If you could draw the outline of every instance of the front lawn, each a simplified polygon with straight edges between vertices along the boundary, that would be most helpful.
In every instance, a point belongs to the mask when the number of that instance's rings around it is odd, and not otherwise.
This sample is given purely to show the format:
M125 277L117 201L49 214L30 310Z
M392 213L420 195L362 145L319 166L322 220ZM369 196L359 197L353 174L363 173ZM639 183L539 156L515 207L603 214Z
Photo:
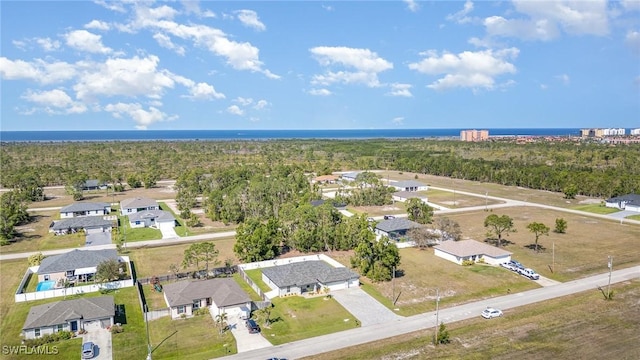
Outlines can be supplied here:
M357 327L356 318L343 308L335 299L323 297L307 298L299 296L292 296L284 298L276 298L272 300L273 306L270 317L272 322L268 328L261 322L263 336L274 345L278 345L290 342L351 329Z
M147 352L147 348L146 329L143 315L136 287L136 286L120 289L112 293L116 306L123 305L125 314L124 316L116 317L115 321L121 323L124 330L122 333L112 334L113 350L113 359L145 359Z
M572 209L582 211L594 213L599 214L609 214L618 212L621 210L614 208L606 207L602 205L598 204L583 204L585 205L581 205L572 207Z
M126 242L131 242L151 240L157 240L162 239L162 234L160 230L152 228L147 227L141 228L131 228L127 216L119 216L120 225L119 230L122 235L126 237Z
M639 215L635 215L627 216L626 219L635 220L636 220L640 221L640 213Z

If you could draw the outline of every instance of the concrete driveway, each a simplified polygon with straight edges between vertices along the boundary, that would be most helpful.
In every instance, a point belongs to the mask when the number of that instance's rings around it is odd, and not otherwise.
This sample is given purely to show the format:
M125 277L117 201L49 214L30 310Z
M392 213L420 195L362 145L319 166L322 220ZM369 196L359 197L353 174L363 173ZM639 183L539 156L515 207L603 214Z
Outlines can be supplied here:
M95 355L93 359L102 360L112 360L112 340L111 333L106 329L102 328L99 321L94 321L89 324L85 324L85 329L87 333L82 335L83 342L92 342L95 344L94 351ZM82 349L78 348L78 358L80 358Z
M240 353L273 346L272 344L263 337L261 333L251 334L245 326L245 321L241 319L235 314L230 314L228 317L227 322L236 341L237 347L237 352ZM211 314L215 322L215 315Z
M359 288L351 288L347 289L332 291L331 294L343 307L359 320L362 327L393 321L400 321L402 318L391 311L365 292Z
M111 232L101 232L97 233L94 233L86 234L85 246L91 246L108 245L112 243Z
M170 227L160 227L159 230L161 231L162 235L162 239L178 238L178 236L174 228Z

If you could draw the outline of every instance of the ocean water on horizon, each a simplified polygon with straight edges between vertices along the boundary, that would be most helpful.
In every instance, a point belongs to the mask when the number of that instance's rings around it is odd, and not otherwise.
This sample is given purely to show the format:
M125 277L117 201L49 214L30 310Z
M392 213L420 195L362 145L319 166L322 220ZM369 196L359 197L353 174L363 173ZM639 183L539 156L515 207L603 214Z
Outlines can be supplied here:
M351 129L347 130L98 130L76 131L0 131L0 142L54 142L77 141L127 141L180 140L261 140L284 139L362 139L385 138L436 138L459 137L461 129ZM581 129L573 128L513 128L497 129L489 129L489 136L579 136Z

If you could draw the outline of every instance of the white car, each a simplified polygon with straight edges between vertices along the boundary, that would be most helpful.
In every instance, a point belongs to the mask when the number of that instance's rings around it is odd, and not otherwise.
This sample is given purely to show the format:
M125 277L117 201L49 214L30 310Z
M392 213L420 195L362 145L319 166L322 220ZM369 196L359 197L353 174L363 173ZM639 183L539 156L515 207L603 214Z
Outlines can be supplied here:
M539 274L537 274L534 270L529 268L524 268L526 269L520 269L519 272L520 274L533 280L538 280L539 278Z
M503 313L501 310L489 307L482 311L481 316L486 319L490 319L496 317L500 317L504 314Z

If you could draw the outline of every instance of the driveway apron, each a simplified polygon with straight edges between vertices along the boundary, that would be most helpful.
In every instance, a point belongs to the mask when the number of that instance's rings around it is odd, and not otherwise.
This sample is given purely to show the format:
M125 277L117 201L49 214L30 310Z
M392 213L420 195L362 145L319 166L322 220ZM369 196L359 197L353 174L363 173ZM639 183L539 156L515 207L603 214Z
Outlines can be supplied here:
M229 326L236 341L237 351L239 353L273 346L270 342L265 339L261 333L251 334L245 325L245 321L239 318L237 314L229 314L227 320ZM212 312L212 316L215 322L215 317ZM216 328L214 331L218 331Z
M336 300L348 311L360 321L362 327L403 319L384 306L360 288L350 288L346 289L333 291L331 293Z
M95 344L94 351L95 357L92 359L103 360L112 360L112 341L111 332L101 327L100 321L94 321L90 323L85 323L85 329L87 333L82 335L83 342L92 342ZM78 347L78 358L81 358L81 349Z

